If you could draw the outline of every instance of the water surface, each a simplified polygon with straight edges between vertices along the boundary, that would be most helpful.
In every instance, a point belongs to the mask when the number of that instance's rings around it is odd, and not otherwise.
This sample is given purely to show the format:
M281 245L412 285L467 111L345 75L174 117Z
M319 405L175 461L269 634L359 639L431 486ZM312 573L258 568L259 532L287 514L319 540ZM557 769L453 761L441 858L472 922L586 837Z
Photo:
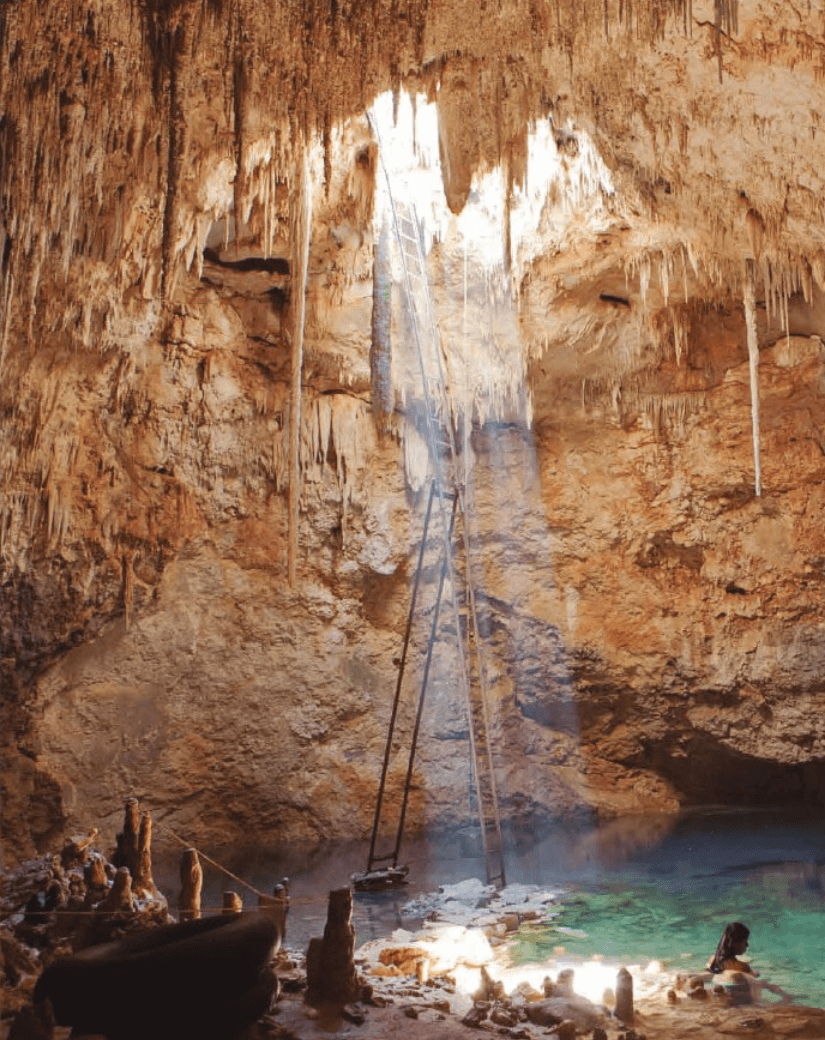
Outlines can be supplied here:
M673 816L630 818L598 826L556 827L506 853L507 881L534 884L560 892L561 913L542 933L533 929L512 949L515 961L545 960L560 945L577 958L597 955L629 965L657 959L670 969L701 970L714 950L724 925L738 919L752 930L748 958L761 975L808 1004L825 1008L825 818L782 811L704 809ZM303 950L311 936L323 934L328 891L348 885L352 873L366 869L366 844L358 843L288 851L254 850L220 861L261 891L269 891L281 876L289 876L291 901L287 945ZM404 914L404 905L415 896L468 877L485 878L482 858L455 834L411 842L403 850L402 861L410 865L409 884L399 891L381 894L356 894L353 918L357 944L390 934L395 928L419 926ZM204 905L219 905L223 888L241 889L205 863ZM246 906L254 906L254 896L245 895Z

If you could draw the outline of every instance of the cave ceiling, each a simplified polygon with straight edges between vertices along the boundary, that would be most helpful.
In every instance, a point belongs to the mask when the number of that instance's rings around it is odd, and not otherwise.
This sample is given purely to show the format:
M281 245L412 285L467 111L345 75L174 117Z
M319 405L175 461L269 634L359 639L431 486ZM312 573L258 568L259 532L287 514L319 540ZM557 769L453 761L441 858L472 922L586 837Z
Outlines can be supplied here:
M243 0L60 0L47 4L23 0L2 8L0 112L4 351L11 331L26 338L49 331L75 342L104 341L115 311L138 297L158 323L174 301L181 270L203 264L204 248L217 225L231 219L248 246L263 256L289 255L289 213L301 157L310 148L320 149L326 197L334 178L339 128L360 119L382 92L424 97L437 104L444 194L452 212L461 212L476 177L498 166L507 197L525 184L529 133L546 120L554 129L558 152L574 161L586 134L609 171L613 189L558 233L545 235L544 250L514 269L529 348L562 373L573 363L579 379L647 366L658 341L677 349L701 310L740 301L745 260L755 261L760 301L784 323L789 299L813 303L825 284L824 141L819 129L825 50L825 16L821 4L743 0L662 0L641 4L626 0L499 2L345 2L253 3ZM635 361L616 357L617 342L629 336L639 343ZM642 310L649 335L627 333ZM551 344L585 342L588 351L553 350Z
M447 372L447 414L460 434L464 483L473 471L507 756L512 811L669 809L704 786L690 776L692 749L726 778L747 759L792 766L791 792L819 784L823 759L822 654L825 260L825 2L800 0L22 0L0 4L0 551L7 714L9 811L42 843L53 826L105 798L155 788L182 807L184 824L240 835L249 820L269 833L345 835L373 797L368 761L378 762L386 733L375 706L396 658L434 446L421 435L431 396L417 365L391 235L391 201L415 204L435 314L430 342ZM449 769L433 751L434 813L451 820L455 775L465 766L456 706L444 723L457 749ZM192 807L218 778L234 811L234 776L242 776L244 815L214 823L215 800ZM742 776L767 783L772 764Z

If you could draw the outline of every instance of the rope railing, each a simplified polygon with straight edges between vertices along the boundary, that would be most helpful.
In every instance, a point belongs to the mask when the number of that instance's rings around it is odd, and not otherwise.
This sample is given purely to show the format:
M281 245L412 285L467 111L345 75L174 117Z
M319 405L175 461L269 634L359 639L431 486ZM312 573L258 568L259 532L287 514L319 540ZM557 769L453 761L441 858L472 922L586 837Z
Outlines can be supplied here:
M271 893L265 893L235 873L180 835L170 827L155 820L153 824L155 830L159 829L181 845L185 849L194 851L198 859L204 861L256 897L260 903L269 903L276 897ZM129 910L122 907L107 909L97 908L88 910L63 907L27 909L22 905L8 910L0 910L0 920L5 920L23 913L29 913L33 916L46 918L57 917L84 917L115 916L125 914L133 914L135 910ZM227 910L226 905L205 907L201 905L198 909L201 913L222 912ZM243 908L232 912L249 913L258 911ZM159 901L150 897L145 901L149 904ZM295 901L290 898L290 904Z

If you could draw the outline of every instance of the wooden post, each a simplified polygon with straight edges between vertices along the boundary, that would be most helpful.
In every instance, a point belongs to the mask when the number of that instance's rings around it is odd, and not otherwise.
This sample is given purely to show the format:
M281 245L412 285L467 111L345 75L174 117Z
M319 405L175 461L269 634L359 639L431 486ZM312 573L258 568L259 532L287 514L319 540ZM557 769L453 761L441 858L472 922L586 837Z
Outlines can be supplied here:
M285 940L286 932L287 916L289 908L289 879L285 877L273 887L273 896L260 895L258 899L259 908L274 917L279 926L281 942Z
M183 851L180 863L181 892L179 899L180 920L185 921L197 919L201 917L201 896L203 873L195 848L188 848Z
M241 896L235 892L230 890L223 893L223 900L222 913L228 915L242 912L243 908L243 902Z

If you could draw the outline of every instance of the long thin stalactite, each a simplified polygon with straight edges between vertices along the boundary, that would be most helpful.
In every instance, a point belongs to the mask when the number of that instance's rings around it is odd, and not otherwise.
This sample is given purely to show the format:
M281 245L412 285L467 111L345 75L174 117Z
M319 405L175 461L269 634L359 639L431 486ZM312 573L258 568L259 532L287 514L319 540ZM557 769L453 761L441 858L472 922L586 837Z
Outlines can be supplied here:
M749 361L751 400L752 435L753 443L755 495L762 496L759 415L759 386L758 379L759 351L757 335L754 266L754 260L746 260L743 297L746 323L746 332Z
M303 348L306 314L306 290L308 273L312 212L312 185L308 153L306 147L301 160L293 199L291 238L293 251L292 270L292 333L289 435L288 543L288 580L291 587L295 586L297 567L301 479L300 448Z

